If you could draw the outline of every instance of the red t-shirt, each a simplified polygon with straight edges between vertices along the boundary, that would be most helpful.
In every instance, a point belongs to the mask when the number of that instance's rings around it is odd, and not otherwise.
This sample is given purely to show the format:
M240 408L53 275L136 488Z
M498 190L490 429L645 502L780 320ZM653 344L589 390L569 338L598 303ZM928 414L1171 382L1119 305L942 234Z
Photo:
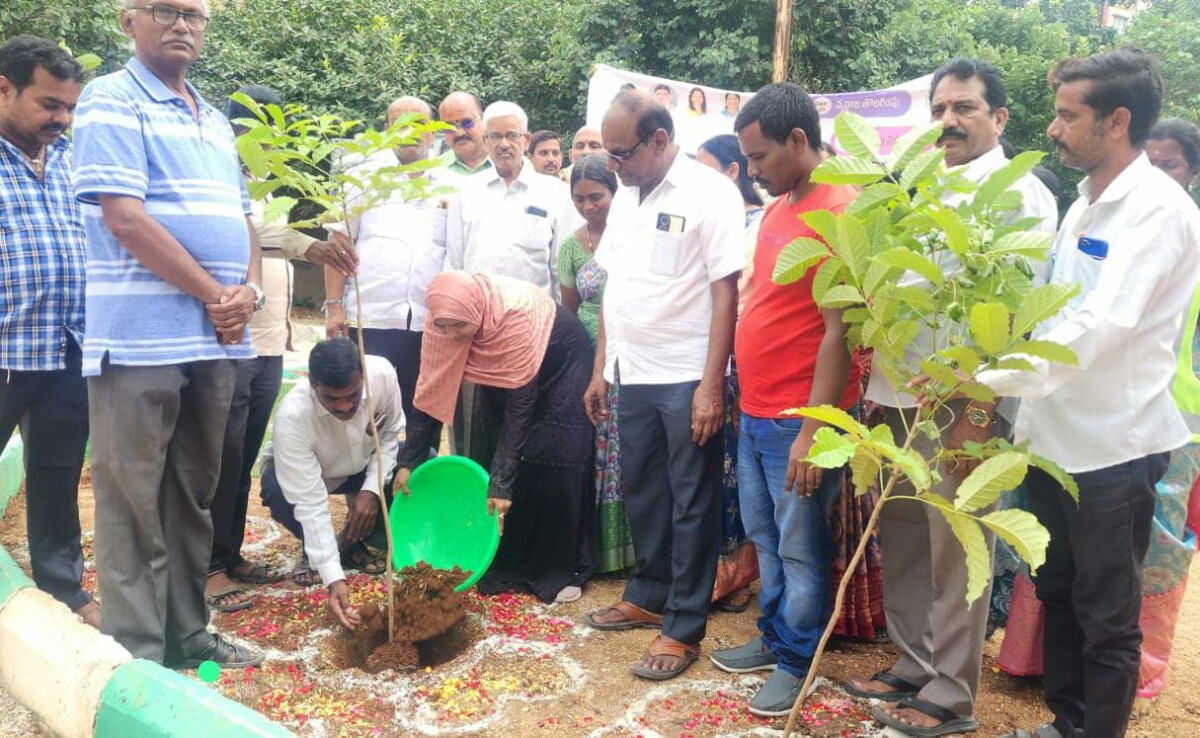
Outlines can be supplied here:
M791 205L786 195L771 203L764 213L753 258L750 297L736 328L735 352L741 396L741 410L754 417L779 418L787 409L805 406L808 402L815 373L818 349L825 333L824 320L812 294L815 266L799 281L782 287L771 279L781 250L798 237L819 238L798 216L803 213L821 209L840 214L857 195L855 188L841 186L819 185L800 202ZM840 406L847 410L859 400L861 371L856 363L851 363L850 374Z

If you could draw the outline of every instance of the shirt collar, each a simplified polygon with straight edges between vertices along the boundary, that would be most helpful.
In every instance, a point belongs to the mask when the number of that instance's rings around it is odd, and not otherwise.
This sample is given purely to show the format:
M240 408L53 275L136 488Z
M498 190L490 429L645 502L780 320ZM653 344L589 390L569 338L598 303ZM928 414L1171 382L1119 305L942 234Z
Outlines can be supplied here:
M1148 171L1154 169L1144 150L1123 170L1113 180L1104 190L1097 199L1096 203L1092 203L1090 177L1085 178L1078 184L1078 191L1089 203L1094 204L1105 202L1114 202L1122 199L1135 187Z
M532 163L528 160L524 160L513 185L519 184L527 190L531 184L531 178L538 175L533 169ZM487 185L492 186L499 184L501 186L507 186L493 165L488 171L487 178Z
M71 143L69 138L65 135L60 135L56 141L46 146L46 165L49 167L50 162L57 159L70 149ZM24 159L24 155L18 147L7 139L0 137L0 146L6 149L15 157Z
M135 56L130 59L125 68L149 96L157 102L166 102L176 99L183 99L180 95L170 89L143 63ZM200 94L189 81L185 80L188 91L201 109L207 106Z

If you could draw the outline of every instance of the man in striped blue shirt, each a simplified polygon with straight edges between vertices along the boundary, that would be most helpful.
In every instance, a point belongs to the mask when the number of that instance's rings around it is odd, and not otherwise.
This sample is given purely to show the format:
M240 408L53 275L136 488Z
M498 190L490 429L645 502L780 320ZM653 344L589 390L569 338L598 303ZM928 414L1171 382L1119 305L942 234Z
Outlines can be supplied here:
M258 664L263 656L208 632L204 590L213 536L209 506L217 483L224 431L235 382L234 360L255 356L243 333L249 317L262 304L259 253L232 131L222 113L205 103L184 76L201 52L209 11L202 0L124 0L120 18L122 30L134 43L135 55L122 70L90 82L80 100L76 133L76 188L87 233L87 327L82 368L88 379L92 428L92 471L96 502L96 557L101 598L105 607L102 629L137 656L178 668L192 668L209 659L229 668Z
M81 69L68 53L49 40L21 35L0 46L0 448L6 444L19 424L25 451L27 533L34 582L97 628L101 624L98 604L80 587L83 568L77 494L88 429L86 385L80 370L84 317L84 232L71 186L71 146L62 133L71 123L80 91Z

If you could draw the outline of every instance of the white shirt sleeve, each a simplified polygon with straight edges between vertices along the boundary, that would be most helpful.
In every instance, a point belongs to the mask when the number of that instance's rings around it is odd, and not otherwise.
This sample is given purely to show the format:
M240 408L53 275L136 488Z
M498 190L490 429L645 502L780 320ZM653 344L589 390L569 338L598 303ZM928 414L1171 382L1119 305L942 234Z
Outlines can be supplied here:
M403 414L397 378L389 363L386 372L380 372L371 376L372 383L372 401L380 435L380 445L383 456L382 464L385 486L395 468L399 447L399 433L403 426ZM379 472L381 461L372 450L366 466L365 477L362 489L379 495Z
M317 570L326 586L345 577L340 561L339 551L328 504L328 492L323 481L321 466L312 447L313 440L310 433L306 433L301 419L286 417L277 418L272 430L272 443L275 473L283 496L295 506L294 515L304 531L305 549L311 566Z
M711 211L706 213L701 225L703 257L710 282L714 282L741 270L745 265L745 216L744 203L731 182L728 188L722 187L714 193L710 203Z
M465 228L463 216L462 194L451 195L448 201L445 228L445 244L446 248L445 269L450 270L459 270L464 269L465 235Z
M1079 307L1062 322L1037 338L1067 346L1077 355L1078 366L1069 366L1026 356L1034 366L1034 371L995 370L982 372L976 377L999 395L1034 399L1043 398L1076 376L1092 367L1098 358L1111 351L1135 330L1162 282L1182 259L1182 250L1193 243L1182 215L1161 209L1152 209L1123 224L1122 247L1111 250L1101 269L1096 285Z

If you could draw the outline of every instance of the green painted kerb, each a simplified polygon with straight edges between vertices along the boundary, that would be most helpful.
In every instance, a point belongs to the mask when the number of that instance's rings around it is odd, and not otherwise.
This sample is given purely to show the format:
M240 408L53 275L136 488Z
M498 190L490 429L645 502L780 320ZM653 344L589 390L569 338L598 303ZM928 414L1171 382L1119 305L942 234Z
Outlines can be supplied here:
M215 692L210 688L152 662L139 659L124 664L117 669L103 690L95 728L96 738L182 738L259 737L292 736L289 731L258 713Z
M23 446L20 436L14 433L0 455L0 517L2 517L10 500L19 492L24 473L23 458Z
M8 602L10 598L22 589L35 586L4 548L0 546L0 610Z

